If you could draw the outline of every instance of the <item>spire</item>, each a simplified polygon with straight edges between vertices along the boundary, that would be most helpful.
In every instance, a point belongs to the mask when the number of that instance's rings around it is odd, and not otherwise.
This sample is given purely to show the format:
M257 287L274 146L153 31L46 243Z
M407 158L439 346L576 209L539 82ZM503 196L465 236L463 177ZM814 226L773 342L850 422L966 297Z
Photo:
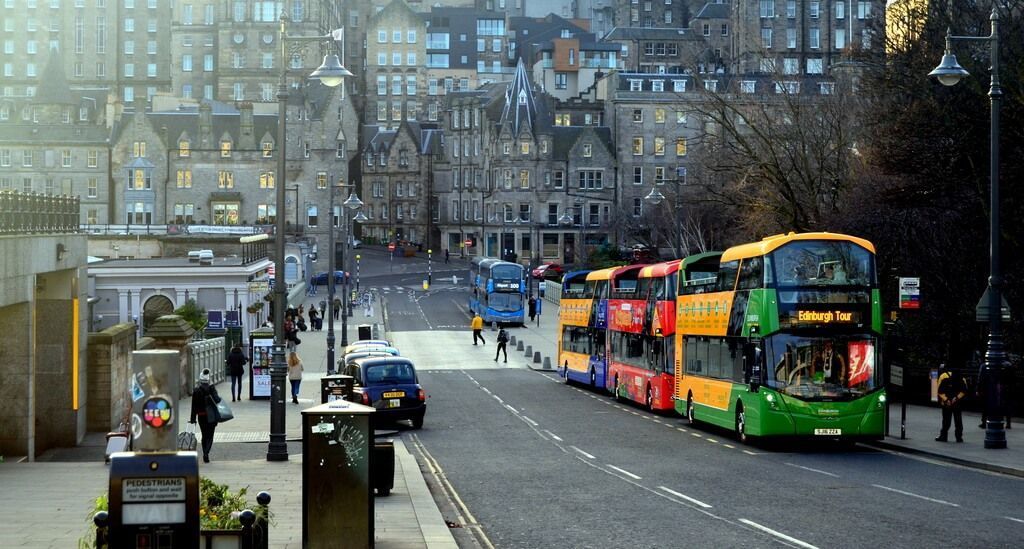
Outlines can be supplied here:
M526 127L533 131L533 124L537 114L537 110L534 93L522 57L517 62L515 75L510 85L505 90L505 102L499 122L500 125L509 124L512 130L513 135L518 136L522 127Z
M45 68L39 79L40 84L37 88L37 93L33 100L33 103L49 105L77 105L78 103L73 96L67 81L61 56L57 49L51 49Z

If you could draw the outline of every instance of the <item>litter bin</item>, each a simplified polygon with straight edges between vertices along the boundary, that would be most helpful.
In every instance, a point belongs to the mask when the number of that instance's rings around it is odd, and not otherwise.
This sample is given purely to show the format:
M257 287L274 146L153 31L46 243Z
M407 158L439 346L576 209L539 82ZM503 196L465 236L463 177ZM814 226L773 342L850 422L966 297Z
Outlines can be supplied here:
M372 339L372 326L368 324L363 324L358 326L358 340L363 341Z
M394 485L395 454L393 439L375 439L373 449L371 464L372 487L376 491L376 495L380 497L385 497L389 495Z
M354 379L352 376L344 375L329 375L321 378L321 403L326 403L338 400L349 400L353 393Z

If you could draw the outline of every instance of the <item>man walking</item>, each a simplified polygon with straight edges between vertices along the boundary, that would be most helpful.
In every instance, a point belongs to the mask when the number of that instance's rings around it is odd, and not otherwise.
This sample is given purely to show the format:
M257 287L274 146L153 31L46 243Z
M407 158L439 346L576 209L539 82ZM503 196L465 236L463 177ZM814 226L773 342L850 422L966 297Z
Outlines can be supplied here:
M528 300L528 314L531 324L534 320L536 315L536 306L537 300L531 295Z
M478 314L474 312L474 316L471 322L471 328L473 332L473 346L477 345L477 339L479 338L480 342L485 345L486 343L482 335L483 321L482 317Z
M446 248L445 251L445 264L447 264L449 263L450 255L449 249Z
M505 329L501 328L497 336L497 348L495 357L494 361L497 362L499 354L504 353L504 363L507 363L507 344L509 340L509 336Z
M942 412L942 424L940 434L935 440L939 442L947 442L948 432L952 418L955 425L955 436L956 442L963 442L963 429L961 409L963 399L966 395L966 388L965 383L961 375L951 370L943 363L940 367L941 372L938 379L938 396Z

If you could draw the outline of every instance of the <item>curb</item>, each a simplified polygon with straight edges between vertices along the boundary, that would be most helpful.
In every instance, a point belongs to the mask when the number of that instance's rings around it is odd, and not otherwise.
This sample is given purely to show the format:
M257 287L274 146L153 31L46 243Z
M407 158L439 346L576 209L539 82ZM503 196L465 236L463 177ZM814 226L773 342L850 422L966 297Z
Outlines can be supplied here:
M868 441L863 444L875 447L902 453L925 456L947 462L970 468L983 470L1021 478L1024 478L1024 470L977 461L969 460L955 457L930 451L917 449L883 441Z

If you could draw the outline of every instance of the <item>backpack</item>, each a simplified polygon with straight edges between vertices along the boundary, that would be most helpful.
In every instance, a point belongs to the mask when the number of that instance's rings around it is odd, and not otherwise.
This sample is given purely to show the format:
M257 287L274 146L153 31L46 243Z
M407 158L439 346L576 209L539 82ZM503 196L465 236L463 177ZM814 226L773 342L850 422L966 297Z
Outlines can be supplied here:
M497 341L501 343L507 343L509 339L509 337L507 333L504 329L501 329L497 337Z

